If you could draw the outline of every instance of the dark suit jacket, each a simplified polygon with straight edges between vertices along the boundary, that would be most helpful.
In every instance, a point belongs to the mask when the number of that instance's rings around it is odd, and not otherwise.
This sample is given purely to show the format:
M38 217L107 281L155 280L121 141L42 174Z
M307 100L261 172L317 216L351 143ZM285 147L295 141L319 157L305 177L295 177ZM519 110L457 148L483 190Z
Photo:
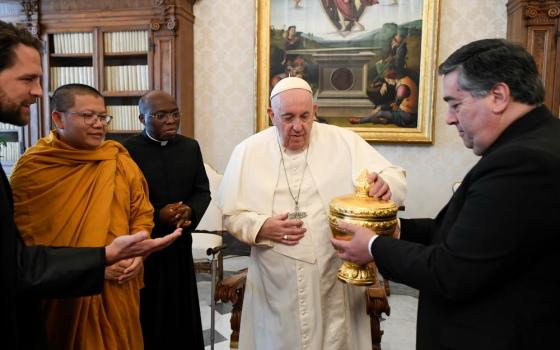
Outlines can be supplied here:
M39 298L58 297L71 297L95 294L101 291L104 278L105 256L104 248L55 248L40 246L25 247L13 220L13 203L11 190L4 171L0 168L0 311L2 322L0 329L0 338L5 344L12 343L11 349L46 349L42 319L40 315Z
M400 241L380 236L372 246L372 253L382 276L402 282L420 290L417 327L417 349L435 350L440 349L545 349L558 342L557 334L560 330L560 196L560 121L545 108L539 106L512 124L502 134L465 177L461 185L447 205L435 219L402 220Z

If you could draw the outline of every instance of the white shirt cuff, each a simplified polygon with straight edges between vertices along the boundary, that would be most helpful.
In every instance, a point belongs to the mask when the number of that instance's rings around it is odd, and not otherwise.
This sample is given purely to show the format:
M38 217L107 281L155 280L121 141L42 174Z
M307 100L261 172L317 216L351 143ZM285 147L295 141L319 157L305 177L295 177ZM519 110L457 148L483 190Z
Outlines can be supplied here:
M379 235L375 235L371 237L369 241L368 247L368 251L369 251L371 257L373 258L372 249L372 245L374 241L378 236Z

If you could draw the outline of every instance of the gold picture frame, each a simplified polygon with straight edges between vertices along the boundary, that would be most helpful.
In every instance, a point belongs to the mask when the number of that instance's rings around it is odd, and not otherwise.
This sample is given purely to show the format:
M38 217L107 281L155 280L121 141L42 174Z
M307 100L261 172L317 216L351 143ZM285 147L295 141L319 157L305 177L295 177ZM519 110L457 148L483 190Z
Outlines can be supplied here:
M417 13L408 8L402 11L398 0L353 0L346 2L331 0L256 0L257 30L257 50L256 54L257 74L257 112L256 129L259 131L271 126L266 111L269 105L269 95L272 84L284 76L302 73L304 78L313 86L315 102L319 105L318 120L354 130L367 141L408 143L432 143L434 102L437 77L437 58L439 15L439 0L406 1L407 6L416 6ZM416 96L417 118L386 119L379 115L390 115L401 108L395 101L402 103L403 99L391 98L392 103L378 104L379 84L390 82L389 86L396 92L403 79L389 79L396 66L404 80L408 73L416 87L409 89L409 96ZM384 22L376 27L372 18L389 18L393 10L396 21ZM397 36L406 38L409 46L399 53ZM337 3L345 3L354 6L346 9L338 7ZM370 14L366 11L381 11L386 15ZM411 14L399 22L403 12ZM324 37L316 35L323 27ZM357 37L368 38L359 42ZM285 19L292 13L291 19Z

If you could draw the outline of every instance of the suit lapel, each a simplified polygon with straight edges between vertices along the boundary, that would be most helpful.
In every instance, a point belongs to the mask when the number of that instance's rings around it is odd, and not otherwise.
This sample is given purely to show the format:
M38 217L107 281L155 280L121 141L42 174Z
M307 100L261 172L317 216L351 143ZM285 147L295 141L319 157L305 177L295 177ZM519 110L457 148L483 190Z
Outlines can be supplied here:
M447 204L438 214L435 220L437 229L435 234L432 239L432 243L442 243L446 238L448 233L451 232L451 227L456 221L460 213L465 202L468 190L470 186L472 172L476 168L476 164L464 178L460 185Z

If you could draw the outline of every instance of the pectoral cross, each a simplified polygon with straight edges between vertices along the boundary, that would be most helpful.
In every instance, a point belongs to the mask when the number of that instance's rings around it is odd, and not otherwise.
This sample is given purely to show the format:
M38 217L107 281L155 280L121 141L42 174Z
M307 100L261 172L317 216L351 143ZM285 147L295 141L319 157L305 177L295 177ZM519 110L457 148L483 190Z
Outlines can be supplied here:
M306 217L307 215L307 213L299 210L299 204L297 201L295 204L294 212L290 213L288 213L288 219L301 219Z

